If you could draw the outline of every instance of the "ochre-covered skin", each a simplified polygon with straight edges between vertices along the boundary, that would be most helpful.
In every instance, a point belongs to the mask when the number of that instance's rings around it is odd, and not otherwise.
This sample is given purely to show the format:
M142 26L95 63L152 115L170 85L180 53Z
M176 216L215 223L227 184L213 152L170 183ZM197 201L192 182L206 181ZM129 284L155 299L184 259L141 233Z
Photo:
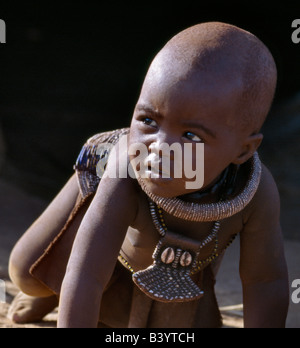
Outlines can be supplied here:
M244 163L250 159L261 143L263 137L260 130L272 102L276 84L276 69L272 56L264 45L253 35L236 27L222 23L204 23L188 29L171 39L155 58L146 76L132 119L129 144L142 143L149 147L153 143L181 144L203 142L205 150L205 176L203 190L211 186L231 163L242 166L237 179L237 190L243 188L247 179ZM161 304L146 298L133 287L130 272L116 264L120 249L125 250L134 270L142 269L152 263L151 256L159 238L151 219L146 196L135 180L129 177L112 179L108 176L102 179L91 202L78 202L81 212L74 216L65 235L74 228L76 235L71 253L67 252L68 266L62 282L58 280L60 292L59 327L96 327L100 316L111 318L105 322L111 326L122 325L152 327L215 327L221 325L213 290L213 276L211 268L207 267L197 282L202 283L205 296L197 302L188 302L184 304ZM234 234L239 233L241 244L240 269L244 298L244 319L246 327L281 327L285 325L288 303L288 280L279 219L279 197L276 185L269 171L263 166L262 177L256 195L243 211L222 221L219 233L219 249L223 250ZM73 177L46 211L24 235L13 250L10 262L10 276L23 292L38 297L52 296L53 292L28 271L62 230L71 213L79 194L77 183ZM193 222L179 219L164 213L166 225L170 231L201 241L211 232L212 223ZM148 190L163 197L172 197L190 194L184 186L185 178L166 181L160 178L146 181ZM201 198L199 203L216 202L216 195ZM201 250L204 259L211 254L211 244ZM112 163L108 162L107 173L113 170ZM49 267L49 276L52 280L55 275ZM60 259L56 257L50 261L58 264Z

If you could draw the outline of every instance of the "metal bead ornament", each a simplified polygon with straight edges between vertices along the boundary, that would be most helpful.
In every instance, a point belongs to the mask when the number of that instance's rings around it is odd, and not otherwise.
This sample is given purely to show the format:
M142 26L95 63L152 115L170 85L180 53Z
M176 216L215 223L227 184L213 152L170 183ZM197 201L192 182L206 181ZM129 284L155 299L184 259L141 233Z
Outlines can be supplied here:
M139 183L148 197L150 212L154 226L158 232L162 237L157 245L153 255L154 262L151 266L144 270L139 271L133 274L133 280L138 287L150 297L156 300L164 302L182 302L191 301L199 299L203 296L203 291L191 280L191 275L202 269L203 266L213 261L218 255L218 234L220 227L220 220L231 216L242 210L252 199L257 190L261 176L261 163L256 152L251 160L252 167L249 178L242 192L230 200L224 200L228 191L228 186L225 190L225 194L222 194L220 202L209 204L196 204L183 201L178 198L161 198L149 193L143 180L138 178ZM198 222L203 221L215 221L214 225L210 234L201 242L168 231L167 227L163 218L163 210L174 216L185 220ZM200 252L202 248L214 240L215 242L213 252L207 259L199 261ZM225 248L229 246L235 237L234 235Z
M150 297L156 300L164 302L185 302L200 299L203 295L203 291L192 281L191 276L197 268L197 264L201 249L209 243L215 240L215 246L212 254L208 259L212 259L216 253L218 244L217 238L217 234L220 228L220 221L215 222L212 232L201 242L168 231L162 215L162 210L149 200L150 211L154 225L159 233L162 237L157 246L153 255L154 263L145 270L139 271L133 274L133 280L140 289Z
M146 183L142 177L136 177L142 189L150 199L163 209L166 212L175 217L189 221L200 222L205 222L221 220L232 216L240 212L247 206L254 196L260 183L262 169L260 160L256 151L251 159L251 169L249 178L243 190L237 195L231 199L221 200L220 202L207 204L202 204L186 202L177 197L171 198L165 198L155 195L148 190Z

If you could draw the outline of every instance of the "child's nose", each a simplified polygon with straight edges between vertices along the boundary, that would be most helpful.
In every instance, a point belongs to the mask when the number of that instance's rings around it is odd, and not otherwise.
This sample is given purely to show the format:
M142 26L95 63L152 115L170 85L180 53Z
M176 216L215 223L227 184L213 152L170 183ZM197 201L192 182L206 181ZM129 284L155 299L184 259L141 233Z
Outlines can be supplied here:
M150 155L151 152L152 157L151 157L153 161L159 162L163 161L163 158L166 158L172 161L174 160L174 152L177 148L178 151L178 147L172 147L172 144L157 142L152 142L148 147L148 151ZM181 155L181 146L179 150L180 152Z
M178 143L179 140L174 135L169 132L166 132L161 130L155 134L155 138L151 139L152 140L150 145L147 147L150 148L150 146L151 146L155 148L155 146L162 146L162 144L166 144L170 146L174 144L174 143ZM153 144L155 145L152 145Z
M163 147L163 144L165 143L154 142L153 143L152 142L148 148L151 152L152 153L156 153L157 155L161 153L159 152L162 151ZM164 153L161 154L162 156L166 156L166 154Z

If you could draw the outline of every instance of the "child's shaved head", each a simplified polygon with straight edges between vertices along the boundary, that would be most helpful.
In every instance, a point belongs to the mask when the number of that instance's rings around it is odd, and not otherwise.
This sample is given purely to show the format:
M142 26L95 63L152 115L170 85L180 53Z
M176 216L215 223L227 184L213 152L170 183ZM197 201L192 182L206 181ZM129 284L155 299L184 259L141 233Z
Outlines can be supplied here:
M171 39L159 53L153 62L147 75L146 80L151 82L154 71L156 81L160 72L164 80L169 79L174 86L187 80L191 81L201 88L210 88L221 91L224 96L224 90L234 90L235 95L234 102L236 106L236 115L235 120L228 120L229 124L235 125L240 124L246 132L255 133L259 131L270 109L273 100L276 87L277 75L276 65L271 54L264 44L254 35L235 26L217 22L212 22L196 25L183 31Z
M211 185L230 164L242 165L251 158L262 142L263 136L259 131L268 113L272 103L276 86L277 75L275 63L269 51L261 41L250 33L231 25L217 22L196 25L181 32L170 40L155 57L148 71L132 119L130 137L130 143L144 143L149 149L153 143L163 144L190 143L195 147L197 142L205 144L204 187ZM151 184L149 188L153 193L157 188L157 194L172 197L182 195L186 191L182 187L182 182L179 178L166 185L166 189L162 194L162 187ZM192 160L196 163L195 155Z

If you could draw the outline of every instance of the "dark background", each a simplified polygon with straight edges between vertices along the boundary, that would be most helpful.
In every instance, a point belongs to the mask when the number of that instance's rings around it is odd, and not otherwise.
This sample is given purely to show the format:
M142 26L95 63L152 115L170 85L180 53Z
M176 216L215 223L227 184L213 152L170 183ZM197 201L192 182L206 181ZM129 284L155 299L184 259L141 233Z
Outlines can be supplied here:
M261 156L273 173L278 184L283 204L283 223L286 235L297 239L299 235L300 184L299 153L300 117L300 46L291 42L291 22L300 16L300 1L265 2L261 1L216 1L138 2L106 2L94 1L57 3L44 1L0 4L0 18L5 20L7 28L7 43L0 45L0 119L5 145L5 162L0 173L3 179L47 200L53 197L72 173L72 167L84 141L94 133L129 125L132 113L144 76L153 57L172 36L189 26L206 21L222 21L237 25L256 34L269 47L275 58L279 72L278 86L274 106L264 129L265 140L261 149Z

